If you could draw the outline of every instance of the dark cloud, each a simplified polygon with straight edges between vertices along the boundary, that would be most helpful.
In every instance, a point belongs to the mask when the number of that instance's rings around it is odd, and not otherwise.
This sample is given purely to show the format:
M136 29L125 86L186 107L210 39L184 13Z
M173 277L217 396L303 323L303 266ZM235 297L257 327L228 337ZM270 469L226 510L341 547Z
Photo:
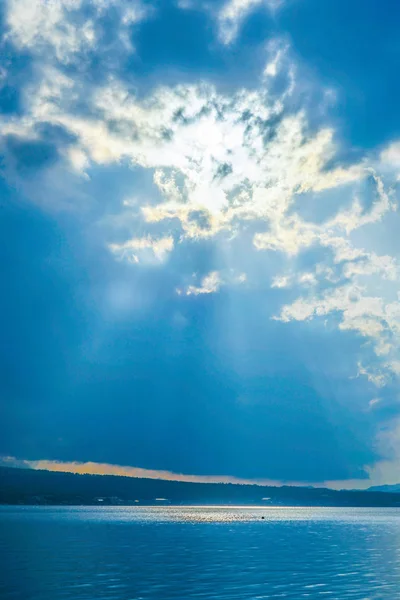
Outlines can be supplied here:
M56 145L48 141L34 140L30 140L9 134L4 140L5 154L5 161L7 166L16 171L19 175L26 176L36 175L37 171L44 168L49 167L55 163L59 157L58 149Z
M343 338L332 339L323 356L319 350L324 341L317 332L296 333L296 327L283 331L279 325L268 320L263 310L264 298L242 297L241 304L233 305L228 294L196 299L196 303L167 293L172 282L153 277L146 279L122 265L115 265L105 252L86 251L78 235L31 210L13 208L3 213L2 260L8 264L3 276L8 294L2 297L3 339L2 353L3 397L7 399L2 427L0 453L34 459L91 460L194 473L313 480L356 477L373 457L369 447L370 423L353 412L354 403L331 414L332 392L325 384L310 379L309 365L319 357L313 371L329 370L333 389L338 384L338 359L342 354ZM146 305L115 319L103 295L119 280L132 289L131 302L147 289ZM185 327L176 328L176 312L184 316ZM353 386L353 394L363 394L364 382ZM300 346L307 347L306 356Z

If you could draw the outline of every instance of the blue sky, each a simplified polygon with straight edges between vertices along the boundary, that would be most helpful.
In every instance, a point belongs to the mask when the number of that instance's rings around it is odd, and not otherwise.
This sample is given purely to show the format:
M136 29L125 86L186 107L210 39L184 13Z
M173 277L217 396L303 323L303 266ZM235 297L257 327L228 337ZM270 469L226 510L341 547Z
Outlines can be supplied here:
M0 122L1 258L2 268L0 372L0 454L2 463L56 469L182 477L194 480L250 480L353 487L400 481L399 227L400 129L398 80L400 7L394 1L294 0L174 0L155 2L140 0L7 0L1 5Z

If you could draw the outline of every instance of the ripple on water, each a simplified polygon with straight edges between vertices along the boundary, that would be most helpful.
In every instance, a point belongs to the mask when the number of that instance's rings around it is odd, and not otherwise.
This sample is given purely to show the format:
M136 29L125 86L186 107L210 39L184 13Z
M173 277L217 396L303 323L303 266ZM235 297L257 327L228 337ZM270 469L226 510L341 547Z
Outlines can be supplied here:
M133 508L129 507L27 508L0 508L0 558L4 568L0 570L0 598L5 600L187 600L193 597L211 600L260 600L276 598L309 599L328 597L343 600L396 600L399 589L400 569L399 537L400 531L400 511L396 509L320 509L181 507Z

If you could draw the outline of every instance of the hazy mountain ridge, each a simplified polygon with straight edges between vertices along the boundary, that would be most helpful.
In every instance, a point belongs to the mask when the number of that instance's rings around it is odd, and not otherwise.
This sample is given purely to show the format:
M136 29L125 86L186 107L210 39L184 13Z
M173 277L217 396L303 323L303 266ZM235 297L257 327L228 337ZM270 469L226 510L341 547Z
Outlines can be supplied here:
M84 475L2 467L0 471L0 504L99 505L150 505L160 503L180 504L184 505L221 504L315 506L400 506L400 494L386 493L371 491L337 491L325 488L293 487L288 486L274 487L254 485L190 483L164 480L131 478L118 476Z
M374 492L395 493L399 493L400 495L400 483L397 484L377 486L375 486L370 487L367 491L370 492Z

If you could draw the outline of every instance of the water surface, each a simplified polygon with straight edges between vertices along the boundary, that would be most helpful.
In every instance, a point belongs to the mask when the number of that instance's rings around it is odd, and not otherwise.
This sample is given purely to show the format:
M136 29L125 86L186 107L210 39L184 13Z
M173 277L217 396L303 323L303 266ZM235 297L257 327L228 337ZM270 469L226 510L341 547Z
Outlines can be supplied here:
M2 600L159 600L201 598L212 600L256 600L278 598L307 599L400 599L400 509L267 508L219 507L196 508L144 507L0 507L0 596Z

